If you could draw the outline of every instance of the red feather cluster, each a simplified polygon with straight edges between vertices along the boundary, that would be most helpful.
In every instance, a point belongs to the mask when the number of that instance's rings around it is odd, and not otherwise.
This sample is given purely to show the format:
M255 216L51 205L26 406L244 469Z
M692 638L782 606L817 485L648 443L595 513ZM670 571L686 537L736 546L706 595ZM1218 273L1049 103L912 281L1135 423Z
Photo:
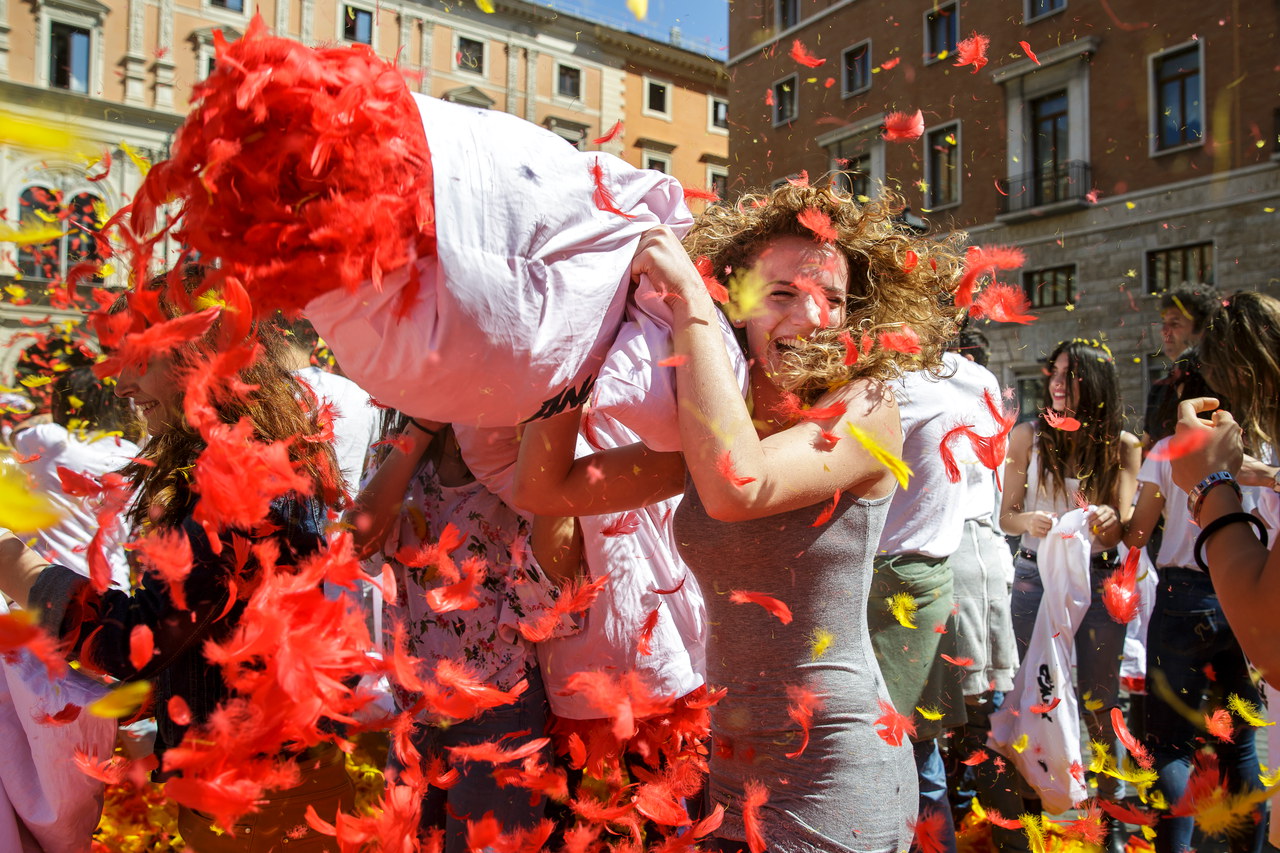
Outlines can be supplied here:
M796 39L792 45L789 54L792 59L802 66L809 68L816 68L826 63L826 59L815 57L800 40Z
M970 246L966 254L965 271L957 287L955 300L957 307L966 308L972 304L975 285L981 276L998 269L1014 269L1022 266L1025 262L1025 255L1020 249L1000 246L982 247Z
M215 32L216 70L193 89L193 108L175 138L171 159L152 168L130 208L133 233L148 236L162 219L161 209L175 198L181 203L178 240L199 252L205 262L219 261L224 275L241 279L260 317L277 310L297 311L314 297L339 287L353 291L365 279L379 283L384 274L434 252L435 232L431 160L422 121L401 71L360 44L311 49L296 41L272 36L256 14L243 38L229 45Z

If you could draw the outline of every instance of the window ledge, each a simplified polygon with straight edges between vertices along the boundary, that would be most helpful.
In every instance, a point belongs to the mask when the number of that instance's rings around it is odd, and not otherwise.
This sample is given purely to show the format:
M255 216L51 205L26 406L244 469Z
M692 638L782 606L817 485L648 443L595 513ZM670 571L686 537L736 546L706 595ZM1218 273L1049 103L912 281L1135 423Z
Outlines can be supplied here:
M868 84L867 85L854 90L847 91L842 93L842 97L847 99L847 98L866 93L870 91L872 85Z
M1201 141L1174 146L1166 148L1153 149L1149 155L1153 158L1173 154L1182 153L1193 150L1203 148L1205 143L1202 139Z
M1061 215L1090 207L1090 203L1082 197L1068 199L1000 214L995 217L995 222L1003 224L1014 224L1052 216Z

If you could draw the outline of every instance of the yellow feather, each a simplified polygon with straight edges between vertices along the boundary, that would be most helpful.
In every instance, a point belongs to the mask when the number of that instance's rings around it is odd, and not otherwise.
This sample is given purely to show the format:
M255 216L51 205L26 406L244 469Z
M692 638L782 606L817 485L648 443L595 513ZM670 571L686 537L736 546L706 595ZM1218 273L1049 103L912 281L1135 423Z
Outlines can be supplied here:
M88 144L65 129L24 120L0 111L0 138L19 147L46 152L69 152L90 150Z
M1269 722L1260 716L1258 707L1252 703L1233 693L1228 696L1228 707L1250 725L1256 727L1273 726L1275 722Z
M893 595L888 602L889 609L897 621L905 628L916 629L912 616L918 608L911 593L901 592Z
M635 17L639 21L643 21L647 18L648 8L648 0L627 0L626 4L628 9Z
M1016 752L1020 754L1027 748L1029 741L1029 735L1024 733L1020 738L1011 745Z
M902 459L888 451L875 440L869 433L849 422L848 427L851 434L873 458L888 468L897 480L900 486L905 489L913 472Z
M1045 839L1044 832L1037 817L1029 814L1024 814L1018 818L1023 827L1029 843L1031 853L1045 853Z
M11 243L18 245L40 245L60 239L64 233L59 225L50 224L40 225L32 225L17 229L0 223L0 242Z
M811 648L811 660L816 661L826 653L834 641L835 637L832 633L822 628L815 628L810 640Z
M124 683L86 707L93 716L110 719L117 719L133 714L146 700L150 692L150 684L145 681Z
M734 272L727 284L729 300L725 307L726 315L734 322L741 322L751 318L757 314L764 300L765 280L751 269L741 269Z
M942 719L943 714L940 710L922 708L917 705L916 710L925 720L936 721Z
M121 141L120 146L144 178L148 173L151 167L151 163L137 153L127 142Z
M0 468L0 527L19 532L33 532L57 523L62 518L45 497L31 492L21 474L6 468Z

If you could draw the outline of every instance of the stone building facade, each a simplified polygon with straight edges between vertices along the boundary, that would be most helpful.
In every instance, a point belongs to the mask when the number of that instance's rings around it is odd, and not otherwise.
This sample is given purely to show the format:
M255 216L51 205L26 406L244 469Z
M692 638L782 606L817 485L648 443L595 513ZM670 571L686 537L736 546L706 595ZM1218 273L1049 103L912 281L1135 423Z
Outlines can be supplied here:
M1280 73L1271 48L1280 20L1276 4L1207 3L1185 0L737 0L730 21L729 69L734 117L730 138L731 186L762 186L804 170L816 178L833 169L853 170L841 179L862 195L890 185L935 229L965 229L975 243L1019 246L1027 252L1027 266L1006 278L1024 286L1039 319L1029 326L988 325L994 368L1006 384L1019 388L1025 414L1033 414L1041 360L1059 340L1077 336L1106 339L1118 358L1131 427L1137 425L1150 382L1166 369L1159 351L1158 292L1186 280L1208 280L1224 291L1276 288L1280 274L1270 255L1280 237ZM923 137L905 142L886 141L882 132L889 114L920 110L924 120ZM986 66L956 66L960 42L976 34L989 38ZM797 40L822 66L808 67L791 56Z

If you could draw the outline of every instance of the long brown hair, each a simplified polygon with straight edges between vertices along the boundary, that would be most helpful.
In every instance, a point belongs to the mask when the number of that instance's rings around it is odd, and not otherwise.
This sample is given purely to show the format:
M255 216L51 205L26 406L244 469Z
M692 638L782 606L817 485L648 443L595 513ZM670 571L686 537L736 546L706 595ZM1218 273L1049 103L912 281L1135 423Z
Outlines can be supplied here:
M254 345L254 358L235 374L235 387L228 386L211 396L211 404L220 422L232 425L246 418L252 426L254 438L264 443L285 442L293 468L311 484L311 493L327 505L334 506L341 500L336 456L331 442L323 439L324 429L312 394L285 368L287 347L279 330L267 322L252 324L246 340L230 342ZM123 470L135 486L135 499L129 517L135 527L178 525L193 510L197 497L191 488L193 467L207 443L183 413L177 425L148 441L139 457ZM173 355L184 397L191 377L211 369L222 325L219 320L199 339L177 349ZM159 291L159 305L164 315L172 319L182 315L188 310L179 304L168 283L173 276L163 275L153 279L148 288ZM190 264L182 269L177 285L180 296L205 295L205 268Z
M1104 343L1094 340L1075 339L1061 342L1049 356L1041 403L1043 410L1049 410L1052 402L1049 387L1049 377L1060 354L1068 355L1068 384L1077 379L1078 396L1074 414L1081 424L1078 430L1068 431L1051 427L1046 424L1037 424L1038 481L1045 494L1057 493L1070 499L1064 479L1072 474L1079 479L1081 493L1090 503L1114 505L1121 464L1121 439L1122 425L1118 374L1112 354Z
M1232 412L1245 430L1250 448L1255 454L1264 442L1276 449L1280 434L1280 300L1265 294L1249 291L1240 291L1229 296L1224 304L1206 320L1206 328L1199 347L1202 366L1208 384L1231 402Z
M828 217L836 235L831 243L848 259L850 277L844 324L817 332L801 347L784 354L777 382L809 404L829 390L860 376L888 380L905 371L940 367L945 344L956 334L959 312L946 306L964 266L960 246L966 236L956 231L938 239L922 236L900 221L903 199L887 189L878 200L860 204L851 196L833 188L788 183L766 194L748 194L731 204L713 205L702 215L684 241L687 252L727 286L735 273L751 268L771 241L791 235L814 240L815 232L801 222L801 215L811 210ZM848 367L842 333L861 344L862 335L908 327L919 336L920 352L912 355L875 344Z

